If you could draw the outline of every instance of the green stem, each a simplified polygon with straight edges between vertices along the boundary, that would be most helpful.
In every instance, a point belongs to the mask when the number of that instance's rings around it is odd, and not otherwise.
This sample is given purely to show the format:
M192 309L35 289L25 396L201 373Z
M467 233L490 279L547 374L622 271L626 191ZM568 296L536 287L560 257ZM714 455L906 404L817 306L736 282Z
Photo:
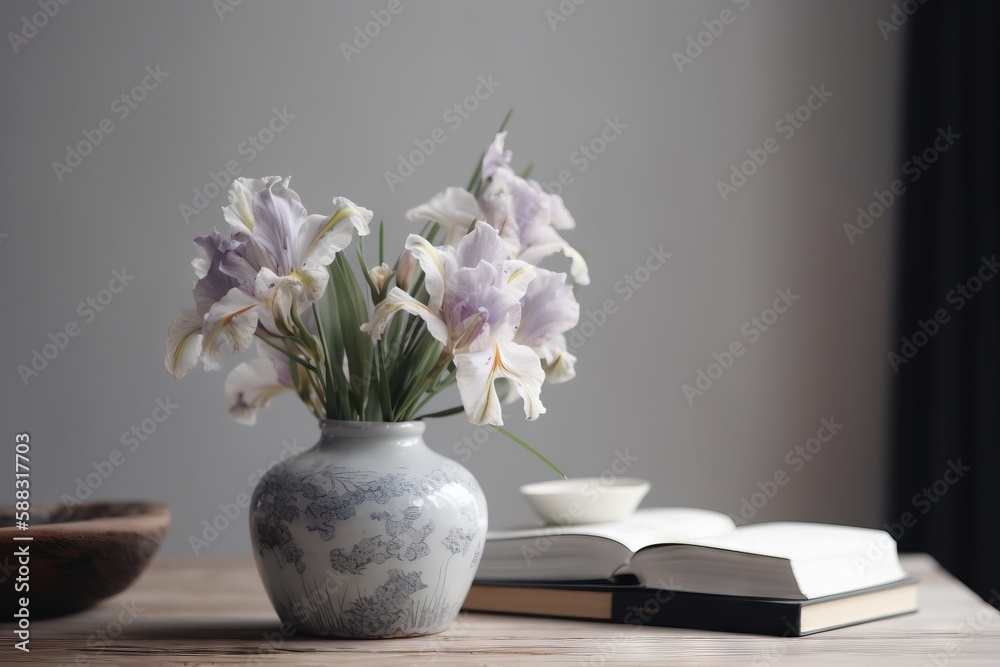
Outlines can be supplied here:
M392 404L384 345L384 341L380 340L376 342L376 348L380 366L378 372L379 378L379 388L382 405L383 418L390 422L394 421L394 412Z
M453 383L454 383L456 370L452 369L443 379L434 383L427 389L425 398L418 403L412 412L415 414L421 410L431 399Z
M291 360L297 363L313 373L319 374L319 370L313 365L305 361L300 357L291 353L287 350L270 341L259 334L256 334L257 337L271 347L285 355Z
M326 337L321 318L315 303L311 305L318 332L325 361L325 385L324 406L328 419L333 415L334 380L332 362L326 342Z
M541 460L564 479L568 479L565 473L550 460L536 449L520 438L505 429L501 426L493 425L494 429L506 436L533 454Z
M436 392L430 394L424 401L417 405L418 400L427 392L432 390L440 374L447 366L451 359L449 355L443 354L433 368L426 376L426 380L421 385L422 388L418 391L413 391L400 409L398 413L404 417L404 421L410 419Z

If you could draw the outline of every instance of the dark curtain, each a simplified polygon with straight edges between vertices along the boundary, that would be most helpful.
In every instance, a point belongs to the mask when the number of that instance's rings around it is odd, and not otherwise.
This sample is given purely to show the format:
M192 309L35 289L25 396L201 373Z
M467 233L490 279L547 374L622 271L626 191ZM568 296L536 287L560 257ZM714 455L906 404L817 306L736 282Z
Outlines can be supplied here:
M898 539L901 551L926 551L990 603L1000 608L1000 307L998 192L1000 188L998 128L1000 113L998 102L998 3L946 0L897 2L915 11L890 39L903 35L907 39L900 178L907 188L899 201L895 334L888 355L893 391L893 429L889 528Z

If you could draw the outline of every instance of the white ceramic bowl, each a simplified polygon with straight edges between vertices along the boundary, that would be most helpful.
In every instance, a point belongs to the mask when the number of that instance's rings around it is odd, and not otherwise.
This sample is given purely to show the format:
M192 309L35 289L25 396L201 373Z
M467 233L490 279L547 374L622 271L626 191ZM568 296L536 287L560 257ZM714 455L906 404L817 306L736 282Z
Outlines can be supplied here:
M572 525L618 521L631 515L649 491L651 486L649 481L635 478L617 478L610 481L595 477L555 480L528 484L519 488L520 492L536 513L549 525Z

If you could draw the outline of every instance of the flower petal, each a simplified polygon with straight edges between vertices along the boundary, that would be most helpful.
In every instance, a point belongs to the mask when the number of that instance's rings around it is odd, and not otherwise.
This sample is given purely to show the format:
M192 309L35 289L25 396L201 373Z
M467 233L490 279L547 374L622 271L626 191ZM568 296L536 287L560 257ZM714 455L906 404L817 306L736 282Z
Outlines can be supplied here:
M294 255L299 232L308 220L308 213L293 191L286 189L276 193L273 187L262 190L255 195L253 205L255 224L253 231L253 238L270 256L271 266L277 273L284 275L297 268L301 264Z
M570 259L571 264L569 273L578 285L586 285L590 283L589 272L586 261L580 253L573 248L550 227L545 235L545 241L537 244L533 244L523 249L517 258L537 266L544 259L553 254L561 252L564 256Z
M369 277L375 287L375 291L380 294L385 292L387 284L394 274L394 270L383 262L380 266L374 266L369 269Z
M408 292L411 287L418 276L420 268L411 251L404 249L400 256L397 264L396 279L396 283L399 287Z
M458 388L467 414L471 422L478 425L488 424L503 425L500 400L495 385L497 378L507 378L524 401L525 415L528 420L533 420L546 411L540 400L540 389L545 376L538 356L529 347L510 342L498 342L484 351L462 353L455 357Z
M253 210L253 199L258 192L275 184L282 184L282 187L287 187L288 179L283 179L278 176L271 176L263 179L238 178L233 181L228 196L230 205L223 208L225 219L235 232L241 232L250 236L255 225Z
M290 389L296 389L291 374L290 366L293 362L284 354L269 345L260 339L257 346L258 355L262 358L269 360L275 371L278 383ZM299 350L289 350L294 354L299 354Z
M448 330L444 322L434 311L399 288L395 286L375 309L371 319L368 323L361 325L361 330L371 335L377 339L381 339L390 320L395 313L402 310L420 317L426 322L428 329L432 336L440 342L447 345L448 341Z
M443 192L436 195L429 201L407 211L406 218L412 221L430 220L442 226L446 232L445 244L455 246L468 231L476 219L483 218L483 213L474 196L463 188L455 187L449 187Z
M218 370L221 366L220 348L225 345L236 354L247 349L252 341L258 322L257 308L260 304L256 299L244 292L239 287L234 287L219 301L211 307L204 320L204 335L202 343L202 358L206 370Z
M551 226L561 230L566 229L573 229L577 226L575 220L569 212L561 196L549 193L551 208Z
M271 398L290 389L279 383L276 371L270 360L266 358L259 358L247 363L241 363L232 370L226 380L224 390L226 405L231 416L238 422L250 425L255 423L257 409L269 407Z
M201 351L202 341L203 318L193 309L184 309L169 327L167 335L165 365L169 372L176 378L182 378L185 373L196 365Z
M454 271L456 265L454 250L447 246L437 248L433 246L424 238L415 234L410 234L407 238L405 248L419 264L424 273L424 285L428 294L428 306L436 313L440 313L443 299L445 282Z
M509 258L510 252L508 247L501 238L497 229L491 226L486 221L477 221L475 229L462 238L456 249L456 256L459 267L475 268L483 261L493 265L498 265Z
M501 270L503 278L506 282L506 288L514 294L520 299L524 296L538 269L529 263L519 260L505 260L501 266Z
M493 227L499 231L501 237L509 246L512 254L516 254L520 249L521 245L519 224L514 213L515 202L510 190L503 180L495 178L480 195L480 205L484 212L485 220Z
M212 305L222 298L234 287L238 285L239 281L222 270L222 264L230 257L236 257L236 252L225 249L231 246L227 244L218 246L212 251L212 255L205 273L196 283L193 290L193 294L199 315L203 317L207 314ZM205 239L211 239L211 237L200 237L196 242Z
M254 295L263 307L258 314L262 325L270 332L291 335L297 331L292 312L300 313L321 296L325 290L329 277L327 270L321 267L306 268L286 276L279 276L265 266L259 273L255 282Z
M512 158L512 151L503 149L507 132L505 131L496 135L494 140L487 149L483 158L481 176L484 181L492 177L499 167L508 167Z
M520 320L520 299L522 294L511 289L505 280L502 271L492 264L482 261L476 268L459 268L448 281L446 293L442 309L442 316L447 324L453 342L452 349L460 351L485 349L491 346L496 339L507 340L513 339Z
M370 231L369 225L373 217L373 212L357 205L342 196L332 200L337 209L331 216L310 215L299 233L297 256L300 261L325 266L331 263L337 253L348 247L356 230L360 236L368 235Z
M566 274L536 268L534 278L528 285L521 303L521 322L514 341L537 348L555 336L562 334L575 326L579 322L580 307L573 292L572 286L566 284Z
M577 358L567 350L567 342L565 336L561 334L550 339L540 346L533 348L540 358L546 375L546 381L555 384L568 381L576 377L575 366Z

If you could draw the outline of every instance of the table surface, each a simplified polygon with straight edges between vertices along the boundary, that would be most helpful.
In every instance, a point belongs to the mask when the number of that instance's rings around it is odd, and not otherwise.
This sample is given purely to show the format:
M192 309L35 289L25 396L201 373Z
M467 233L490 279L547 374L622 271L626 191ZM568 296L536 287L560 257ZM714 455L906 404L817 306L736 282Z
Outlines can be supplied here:
M779 638L661 628L463 613L445 633L421 638L384 640L332 640L295 636L283 638L252 561L229 559L158 558L132 588L82 614L31 623L30 654L14 649L9 625L0 626L0 664L23 662L76 665L133 664L195 665L204 664L279 664L302 665L355 664L388 665L433 664L479 665L537 663L585 665L652 663L774 665L1000 665L1000 615L925 555L904 556L903 567L919 580L919 613L800 638Z

